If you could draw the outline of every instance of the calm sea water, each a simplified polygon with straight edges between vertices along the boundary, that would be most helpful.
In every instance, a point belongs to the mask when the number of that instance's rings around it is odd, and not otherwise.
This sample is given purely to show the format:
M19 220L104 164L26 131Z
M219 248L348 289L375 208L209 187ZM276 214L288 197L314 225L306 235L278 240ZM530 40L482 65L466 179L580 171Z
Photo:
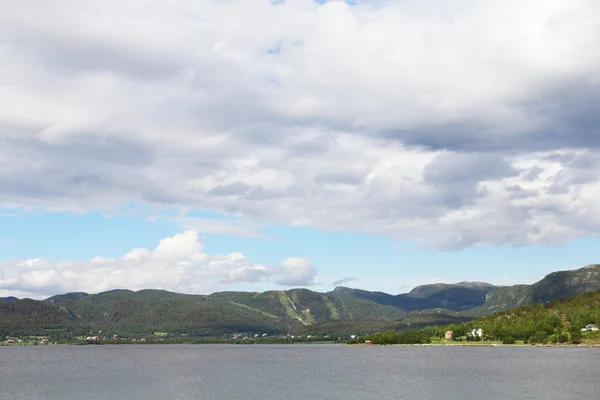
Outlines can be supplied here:
M600 391L600 349L579 348L435 347L348 347L333 345L255 345L245 346L223 345L149 345L145 346L114 346L0 347L0 398L8 400L97 400L116 399L120 400L157 399L181 400L244 399L326 400L349 399L443 399L447 400L540 399L598 399Z

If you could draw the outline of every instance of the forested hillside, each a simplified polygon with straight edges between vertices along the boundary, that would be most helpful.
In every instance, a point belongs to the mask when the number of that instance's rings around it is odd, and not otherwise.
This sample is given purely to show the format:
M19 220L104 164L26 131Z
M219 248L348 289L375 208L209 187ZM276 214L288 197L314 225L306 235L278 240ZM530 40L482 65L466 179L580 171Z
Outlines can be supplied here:
M115 290L98 294L70 293L52 297L42 302L28 299L11 302L1 302L0 323L0 333L7 335L48 335L62 329L70 332L74 329L91 334L100 331L124 337L136 337L152 335L156 333L176 335L184 335L188 337L217 336L242 332L272 335L282 334L300 328L333 321L390 321L401 317L405 314L399 309L344 295L333 296L304 289L295 289L286 291L271 291L263 293L235 292L216 293L209 296L180 294L161 290L143 290L136 292L125 290Z
M483 305L485 303L486 295L497 287L490 284L475 282L462 282L455 284L439 284L425 285L417 287L407 294L392 295L381 292L372 292L359 289L355 289L344 287L337 287L331 294L345 294L349 296L370 300L379 304L388 305L402 310L408 312L419 310L442 308L454 311L467 310Z
M381 292L373 292L343 287L336 288L332 293L337 294L343 293L349 296L370 300L377 303L392 306L407 312L438 308L447 309L453 311L460 311L466 316L478 316L522 306L545 302L594 291L600 290L600 264L591 264L576 270L554 272L548 275L533 285L519 285L500 287L485 283L477 282L462 282L455 284L434 284L420 286L405 294L393 295Z
M577 344L586 340L600 343L600 334L596 331L588 331L584 328L593 324L600 327L600 291L583 294L565 299L518 308L492 314L467 322L442 326L434 326L415 331L413 335L404 336L394 331L390 330L372 335L369 339L375 344L412 343L427 343L432 338L444 339L446 332L452 331L453 341L501 341L506 344L511 344L521 340L524 344L531 343L572 343ZM420 341L415 342L405 338L419 338ZM481 335L471 333L481 328Z
M75 334L88 329L77 316L67 309L63 307L52 306L42 302L28 299L14 301L0 301L0 336L13 335L19 336L26 335L46 335L58 332L71 336L69 333Z
M207 295L188 295L159 290L114 290L98 294L78 292L53 296L43 301L10 298L0 299L0 335L50 335L68 338L76 332L90 334L100 331L124 337L152 336L158 333L162 335L196 337L231 335L239 333L277 335L292 333L296 334L327 335L369 334L384 330L400 330L420 328L429 325L459 324L481 315L540 302L546 302L576 294L600 290L600 265L594 264L578 270L552 273L535 284L500 287L478 282L461 282L457 284L437 284L420 286L406 294L394 296L380 292L371 292L340 287L329 293L320 293L305 289L297 289L259 293L245 292L224 292ZM517 332L518 338L525 335Z

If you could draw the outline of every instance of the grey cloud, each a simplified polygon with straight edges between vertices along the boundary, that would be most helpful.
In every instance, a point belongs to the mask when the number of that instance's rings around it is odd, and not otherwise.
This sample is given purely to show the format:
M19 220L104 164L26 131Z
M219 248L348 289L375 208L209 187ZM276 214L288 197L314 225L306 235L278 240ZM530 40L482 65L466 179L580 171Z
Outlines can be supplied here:
M597 154L593 154L588 152L586 153L577 155L569 164L570 167L581 169L595 169L600 167L600 156Z
M424 178L425 182L436 185L440 184L447 185L456 183L473 182L510 176L514 176L517 171L501 156L493 154L451 153L444 153L437 156L426 168L424 174Z
M569 189L570 190L568 186L563 184L553 184L545 191L549 194L564 194L569 193Z
M511 186L510 185L505 188L510 194L509 193L509 198L512 200L524 199L538 196L538 191L525 189L519 185L515 185Z
M309 286L314 284L314 276L287 276L282 278L281 278L276 281L277 284L283 286Z
M571 162L575 159L577 155L574 153L571 152L567 153L552 153L542 158L546 160L553 162L557 162L563 164L567 164Z
M527 107L531 113L540 115L550 121L546 128L528 136L524 136L524 140L534 141L534 148L541 150L568 148L600 148L600 110L598 106L600 99L599 83L590 81L590 76L580 76L557 85L538 95Z
M322 156L328 152L333 145L331 137L327 135L322 135L315 138L294 143L287 144L287 152L289 157L313 157Z
M251 190L251 186L241 182L236 182L229 184L215 187L209 190L208 194L214 196L239 196L243 195L247 193Z
M314 182L318 184L338 184L357 185L363 181L363 175L359 173L344 171L337 172L325 173L318 175L314 178Z
M477 197L482 197L488 194L487 187L476 187L480 181L493 180L516 175L517 171L501 156L493 154L459 153L441 153L424 169L424 182L435 187L435 196L444 204L451 208L459 208L465 205L473 203Z
M548 53L521 56L539 50L505 38L506 14L500 27L487 18L487 6L468 10L448 10L482 29L465 46L455 24L439 25L430 1L416 2L414 8L404 9L403 2L384 2L370 13L374 37L398 36L376 52L363 35L361 7L336 10L356 15L357 27L339 39L319 30L334 22L323 15L324 23L316 25L312 7L296 8L293 2L273 10L263 3L182 1L166 14L158 2L142 7L125 0L122 9L108 9L98 18L85 2L76 11L55 2L18 2L0 16L2 48L0 110L0 203L46 209L69 207L87 211L117 207L133 202L152 206L174 205L190 210L207 210L245 216L253 220L345 231L360 231L402 239L419 240L453 250L475 245L551 243L597 233L595 185L600 167L597 160L600 93L596 74L600 65L596 53L590 51L568 58L597 41L597 32L591 29L567 29L574 23L597 24L597 6L593 1L557 18L566 23L565 31L546 30L544 38L556 45ZM130 32L98 29L100 17L119 20L119 12L128 12ZM218 30L233 11L244 13L252 8L256 21L243 18L233 30ZM447 39L456 64L447 64L435 43ZM278 57L262 58L270 43L283 43L284 49ZM485 38L504 40L496 60ZM187 9L205 11L206 21L188 18ZM235 167L240 160L256 162L251 169ZM530 32L530 25L515 22L515 31ZM517 170L521 158L536 166ZM543 11L534 22L546 27ZM558 172L547 161L561 163L563 170ZM386 22L393 11L401 21ZM427 22L439 27L439 32L430 32ZM59 133L48 139L47 127ZM339 49L344 58L325 49ZM300 41L304 46L285 46ZM431 41L417 39L429 34Z
M357 280L359 278L353 277L346 277L341 279L340 279L333 282L332 283L333 286L337 286L342 285L349 282Z
M543 171L543 170L544 169L539 166L535 166L531 168L526 172L525 173L522 178L526 181L532 181L536 180Z
M275 282L278 284L284 286L308 286L312 285L317 274L316 270L313 268L309 260L304 258L289 258L284 260L282 264L283 275Z
M255 201L268 200L272 200L288 198L304 198L307 194L308 191L301 187L294 186L280 189L272 189L261 187L253 187L250 193L246 197L247 200Z
M566 148L578 148L583 149L600 147L600 91L598 82L590 82L587 76L551 84L520 102L508 105L515 113L523 116L528 121L539 121L535 127L526 128L518 124L506 124L502 122L481 122L471 117L450 123L425 123L413 129L388 129L382 131L381 136L388 139L401 141L407 145L437 150L492 153L497 152L519 153L549 151Z

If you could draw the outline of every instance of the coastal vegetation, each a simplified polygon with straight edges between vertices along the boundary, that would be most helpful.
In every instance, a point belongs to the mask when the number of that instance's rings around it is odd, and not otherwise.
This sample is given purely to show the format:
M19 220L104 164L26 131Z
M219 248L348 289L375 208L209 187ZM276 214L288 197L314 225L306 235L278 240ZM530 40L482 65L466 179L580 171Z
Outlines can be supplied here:
M419 330L398 332L392 330L364 336L349 341L349 343L363 343L368 340L373 344L398 344L458 342L492 342L506 344L564 344L568 343L579 344L583 342L600 344L600 335L596 327L600 326L600 291L575 296L565 299L542 303L491 314L477 319L459 324L452 324L444 326L429 326ZM480 329L480 334L473 333ZM447 334L452 337L446 339Z

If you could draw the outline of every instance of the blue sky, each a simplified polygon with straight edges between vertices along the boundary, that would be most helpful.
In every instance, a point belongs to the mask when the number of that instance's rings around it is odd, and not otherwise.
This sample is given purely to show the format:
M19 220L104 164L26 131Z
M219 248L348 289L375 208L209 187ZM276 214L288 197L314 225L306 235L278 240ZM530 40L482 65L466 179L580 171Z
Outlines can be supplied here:
M191 293L208 293L221 290L264 290L303 286L326 292L337 284L401 294L423 283L475 280L500 284L533 283L554 270L577 268L597 261L600 226L600 112L600 53L588 51L599 41L600 2L513 0L501 2L393 1L233 0L225 2L182 0L176 4L123 0L118 8L97 0L71 7L61 3L38 0L11 4L0 16L0 246L0 294L40 298L60 292L155 288Z
M486 281L502 285L521 283L533 283L551 271L580 267L599 256L599 248L597 239L580 239L561 246L506 246L471 248L458 251L442 251L419 248L419 244L398 241L385 237L360 233L324 231L306 227L272 226L265 227L266 238L248 238L220 234L204 235L198 230L198 235L205 240L205 251L210 254L225 254L236 251L244 254L252 261L274 265L289 256L309 257L318 273L313 289L323 291L332 290L337 284L393 293L405 293L418 284L436 282L456 282L464 280ZM179 224L138 215L108 217L101 213L79 214L64 212L55 213L6 210L0 213L0 252L4 261L34 258L38 257L52 261L71 260L84 262L96 256L119 258L134 248L154 248L161 239L178 234L182 229ZM227 289L252 290L273 289L273 285L246 282L228 285ZM335 283L348 277L348 282Z

